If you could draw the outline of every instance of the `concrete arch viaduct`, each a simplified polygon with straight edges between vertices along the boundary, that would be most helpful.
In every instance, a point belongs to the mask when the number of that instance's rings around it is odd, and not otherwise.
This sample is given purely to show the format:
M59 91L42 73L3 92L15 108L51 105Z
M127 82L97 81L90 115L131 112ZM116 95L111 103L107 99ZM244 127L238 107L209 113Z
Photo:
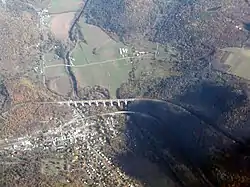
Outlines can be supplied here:
M76 106L76 107L80 105L81 106L90 106L92 105L97 106L101 105L106 107L107 106L126 106L131 103L137 100L142 100L140 99L132 98L128 98L126 99L108 99L92 100L88 100L70 101L64 101L54 102L61 105L63 104L67 104L69 106ZM53 102L47 102L50 103L55 103Z
M131 103L137 101L150 101L167 104L170 104L181 109L185 112L191 115L197 119L208 125L219 132L238 143L243 144L244 142L243 140L233 136L231 133L224 131L226 130L220 127L215 124L211 123L211 121L205 116L189 109L174 102L169 101L165 100L154 99L146 98L127 98L125 99L108 99L92 100L66 101L46 102L39 102L37 103L50 104L58 104L62 105L63 104L67 104L68 106L72 106L72 105L76 107L89 105L89 106L93 105L97 106L101 105L106 106L126 106ZM134 113L130 111L129 111L127 112Z

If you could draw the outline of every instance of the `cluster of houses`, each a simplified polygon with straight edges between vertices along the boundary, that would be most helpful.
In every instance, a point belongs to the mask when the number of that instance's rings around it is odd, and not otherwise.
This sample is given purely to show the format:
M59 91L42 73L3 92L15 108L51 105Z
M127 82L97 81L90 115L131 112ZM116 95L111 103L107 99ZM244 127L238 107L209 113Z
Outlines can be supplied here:
M128 49L126 48L119 48L119 53L123 58L128 56ZM140 51L135 50L133 54L135 56L139 56L147 54L147 53L148 52Z

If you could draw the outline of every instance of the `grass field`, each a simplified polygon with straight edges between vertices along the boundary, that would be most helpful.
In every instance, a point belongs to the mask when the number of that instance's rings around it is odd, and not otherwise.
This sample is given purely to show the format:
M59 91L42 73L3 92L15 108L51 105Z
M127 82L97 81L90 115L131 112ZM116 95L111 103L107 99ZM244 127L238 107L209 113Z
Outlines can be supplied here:
M48 79L50 78L54 78L60 76L66 76L67 74L65 70L65 67L61 66L60 67L52 68L45 68L45 75ZM49 54L45 54L44 58L46 63L45 62L45 66L47 66L59 64L64 64L63 60L61 59L56 59L55 54L51 53L47 53Z
M44 69L46 80L48 83L47 85L49 89L61 95L68 95L72 89L71 83L68 75L66 71L64 66L57 66L59 67L49 68L44 68ZM45 66L55 65L60 64L64 64L63 60L61 59L57 59L55 54L51 53L49 53L44 56L45 62Z
M51 30L55 37L56 38L62 40L67 40L68 38L68 32L73 19L74 19L75 13L78 10L82 7L82 1L80 0L51 0L50 5L48 9L50 16L51 14L50 21L50 26Z
M142 73L146 73L151 76L156 78L169 77L167 76L179 75L175 72L171 72L170 70L171 66L168 62L173 59L176 58L172 56L177 56L177 53L171 46L167 45L163 45L155 43L148 41L141 41L137 47L136 45L136 49L141 51L145 51L153 53L151 58L144 58L140 59L140 63L138 64L137 69L135 72L135 76L138 78ZM156 53L156 55L153 54Z
M82 0L51 0L48 10L49 10L49 13L55 13L67 11L75 11L79 9L81 5Z
M169 70L170 67L169 64L164 62L162 64L157 60L164 60L168 56L173 53L169 46L166 52L166 46L162 46L155 43L150 42L146 41L139 41L135 47L134 45L136 51L144 52L149 53L142 57L135 57L136 55L132 54L132 47L128 47L121 43L117 42L113 40L103 31L99 28L95 26L86 24L83 20L80 24L83 35L86 41L85 43L83 42L79 43L73 52L72 55L75 60L73 61L74 65L79 67L72 67L78 81L81 86L89 86L100 85L105 87L109 89L112 96L115 97L116 91L120 86L123 82L127 81L129 77L129 73L132 69L132 64L129 58L125 59L121 56L119 52L119 48L127 48L128 50L127 56L134 57L133 62L137 61L140 63L137 63L136 77L139 77L142 72L146 72L150 73L153 77L162 77L171 76L172 74ZM153 52L158 51L156 57ZM151 60L154 56L156 60Z
M250 80L250 72L249 74L250 66L250 60L249 62L250 56L250 51L249 49L239 48L223 48L225 49L220 49L230 54L227 54L226 58L224 58L222 63L223 63L230 66L230 68L227 72L237 76L242 77L246 79Z
M132 67L131 63L127 59L120 60L116 60L122 58L119 52L119 47L127 47L120 43L113 40L104 32L99 28L95 26L86 24L82 21L80 24L86 43L81 42L77 46L73 52L72 55L75 60L73 65L86 65L88 66L72 68L75 73L78 83L82 86L89 86L100 85L109 89L112 96L115 97L116 90L124 80L125 82L128 78L128 74ZM93 50L96 52L93 55Z

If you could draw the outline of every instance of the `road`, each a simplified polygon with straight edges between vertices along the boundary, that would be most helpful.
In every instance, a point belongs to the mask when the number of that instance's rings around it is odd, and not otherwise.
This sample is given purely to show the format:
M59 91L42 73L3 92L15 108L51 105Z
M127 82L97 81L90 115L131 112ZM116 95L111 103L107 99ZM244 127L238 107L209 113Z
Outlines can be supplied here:
M147 55L144 55L132 57L126 57L115 59L108 60L97 62L92 62L88 64L78 65L71 65L59 64L47 66L43 67L46 68L58 67L62 66L69 67L80 68L90 66L98 65L112 62L124 60L129 59L133 59L145 57L149 58L153 57L150 55L150 57L148 53Z

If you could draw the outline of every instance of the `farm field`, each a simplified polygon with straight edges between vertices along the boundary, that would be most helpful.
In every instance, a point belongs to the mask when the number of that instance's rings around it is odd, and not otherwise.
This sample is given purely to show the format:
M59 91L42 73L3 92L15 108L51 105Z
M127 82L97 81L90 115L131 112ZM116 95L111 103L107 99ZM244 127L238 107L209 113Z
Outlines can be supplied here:
M152 53L151 58L141 58L140 61L137 66L137 70L135 72L136 77L140 76L140 74L147 72L151 74L154 77L163 77L177 75L177 73L169 71L171 67L170 63L168 63L170 59L174 59L173 55L174 56L177 56L176 52L170 47L172 46L165 46L148 41L141 41L140 46L136 46L136 50L144 51Z
M51 53L49 53L44 56L44 58L46 63L45 64L44 73L46 78L47 86L50 90L61 95L67 95L71 92L72 88L72 86L68 75L66 71L64 66L53 67L51 68L46 68L46 66L62 64L64 64L63 60L62 59L58 59L55 54Z
M82 1L83 0L51 0L49 6L48 11L49 9L49 13L56 13L72 11L76 11L80 8Z
M65 67L63 66L59 66L57 67L49 68L45 68L45 74L48 79L51 78L55 77L56 76L63 76L67 75L66 70L65 72ZM47 55L46 53L44 57L45 61L45 66L49 66L54 65L64 64L63 60L58 58L56 58L56 55L52 53L48 53Z
M229 65L230 67L227 71L227 72L240 77L250 80L250 76L249 72L250 64L249 57L250 59L250 51L249 49L241 48L225 48L220 50L223 51L227 53L227 57L222 60L224 61L220 62L226 64L224 65Z
M54 35L56 39L62 40L64 41L68 39L68 33L71 23L74 18L75 14L76 11L80 9L82 5L82 1L80 0L51 0L50 3L48 10L48 12L50 15L50 26L51 30Z
M72 56L74 59L73 64L77 67L72 67L78 81L81 86L90 86L99 85L105 87L109 89L112 96L115 97L116 93L116 89L119 87L122 82L128 80L128 73L132 70L132 65L128 59L123 59L127 57L122 57L119 52L119 48L127 48L121 43L117 42L112 39L103 31L99 28L95 26L86 24L84 21L80 22L81 31L83 34L86 42L79 42L72 54ZM128 55L130 51L128 48L128 53Z
M55 38L60 40L65 41L68 39L69 35L68 31L69 31L71 23L74 18L74 12L67 12L65 13L64 13L53 15L51 17L50 25L51 31L55 37Z

